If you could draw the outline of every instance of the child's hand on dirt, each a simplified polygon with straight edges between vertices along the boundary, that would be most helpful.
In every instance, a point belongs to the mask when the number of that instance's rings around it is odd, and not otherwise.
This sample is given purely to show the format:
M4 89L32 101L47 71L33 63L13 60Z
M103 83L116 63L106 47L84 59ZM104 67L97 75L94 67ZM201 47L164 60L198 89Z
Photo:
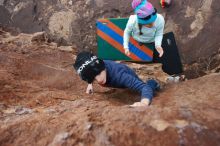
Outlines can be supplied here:
M164 53L163 48L161 46L157 46L156 49L159 54L159 57L162 57Z
M128 57L130 54L130 52L128 48L124 48L125 52L125 53Z
M135 103L129 106L134 107L141 107L145 106L145 107L149 106L150 102L150 100L148 99L143 99L139 102L135 102Z
M93 88L92 84L88 84L86 91L87 94L92 94L93 92Z

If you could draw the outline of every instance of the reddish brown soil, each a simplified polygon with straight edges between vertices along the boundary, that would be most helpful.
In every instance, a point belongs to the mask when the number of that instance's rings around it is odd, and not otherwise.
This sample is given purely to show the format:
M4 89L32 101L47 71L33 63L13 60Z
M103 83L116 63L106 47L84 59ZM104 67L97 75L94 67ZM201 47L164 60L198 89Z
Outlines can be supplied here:
M14 43L0 43L0 145L14 146L27 145L37 145L41 146L48 145L52 146L63 145L86 146L220 146L220 74L215 74L177 84L167 85L161 92L156 95L151 106L147 108L130 108L128 105L138 100L139 95L128 90L110 89L105 88L95 85L95 91L94 95L85 95L86 84L80 80L69 64L73 62L75 56L71 53L59 51L54 47L39 44L24 46Z

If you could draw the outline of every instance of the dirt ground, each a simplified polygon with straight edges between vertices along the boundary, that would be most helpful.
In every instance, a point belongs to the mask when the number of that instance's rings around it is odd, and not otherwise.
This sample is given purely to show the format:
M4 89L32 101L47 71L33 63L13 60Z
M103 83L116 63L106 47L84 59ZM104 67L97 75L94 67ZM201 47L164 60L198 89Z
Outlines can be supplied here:
M92 95L85 95L86 83L81 81L74 71L71 65L75 58L74 52L59 49L55 45L46 43L37 43L29 42L25 39L21 41L19 38L6 40L4 34L1 34L0 51L0 145L5 146L35 145L40 146L48 145L51 146L72 145L77 146L220 146L220 73L215 73L199 78L179 83L166 85L163 90L156 94L150 107L135 108L131 108L127 105L139 100L139 94L127 90L103 88L95 84L95 93Z

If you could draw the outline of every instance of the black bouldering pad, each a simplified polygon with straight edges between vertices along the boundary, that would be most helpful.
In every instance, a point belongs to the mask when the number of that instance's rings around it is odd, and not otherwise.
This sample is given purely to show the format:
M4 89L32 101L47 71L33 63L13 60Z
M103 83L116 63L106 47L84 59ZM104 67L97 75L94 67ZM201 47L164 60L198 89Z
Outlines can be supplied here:
M183 68L182 65L181 60L178 49L175 39L174 33L173 32L169 32L169 33L164 34L162 44L162 48L164 49L164 53L162 57L160 58L158 53L155 48L154 51L153 62L158 63L162 63L162 67L163 71L170 75L179 74L181 74L183 72Z

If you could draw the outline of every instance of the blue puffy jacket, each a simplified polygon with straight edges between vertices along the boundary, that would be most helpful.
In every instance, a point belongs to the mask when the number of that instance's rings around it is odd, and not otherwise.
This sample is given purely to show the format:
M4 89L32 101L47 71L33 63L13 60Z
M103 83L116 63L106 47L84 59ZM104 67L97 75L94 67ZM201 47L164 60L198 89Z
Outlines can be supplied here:
M107 74L107 78L105 86L116 88L128 88L139 92L140 94L141 92L141 98L148 98L150 101L153 97L153 93L154 91L159 85L155 80L151 80L147 81L147 83L144 82L140 79L139 78L134 71L127 66L123 64L112 62L114 61L110 61L104 60L105 65Z

